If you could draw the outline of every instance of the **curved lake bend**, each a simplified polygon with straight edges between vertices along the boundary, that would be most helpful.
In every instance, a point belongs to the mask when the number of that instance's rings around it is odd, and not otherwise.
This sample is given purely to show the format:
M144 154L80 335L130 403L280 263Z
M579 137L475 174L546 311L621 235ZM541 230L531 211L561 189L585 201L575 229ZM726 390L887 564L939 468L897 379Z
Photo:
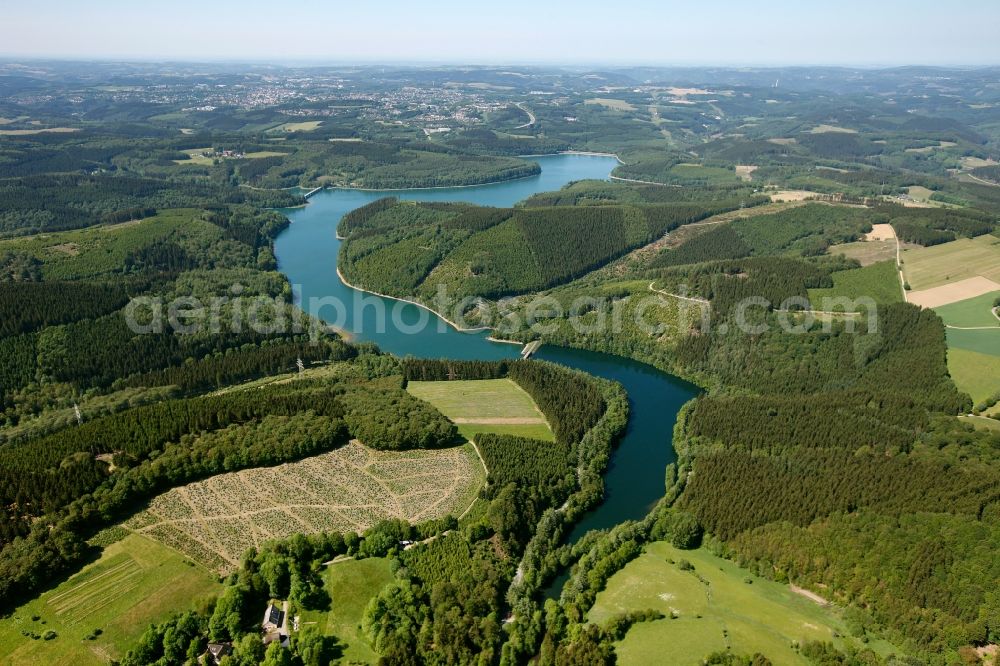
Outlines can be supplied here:
M308 206L284 211L293 224L276 239L275 249L280 269L294 286L300 303L309 310L310 299L325 298L345 304L343 316L327 305L310 314L338 324L358 341L373 341L383 350L400 356L439 357L465 360L517 358L521 347L488 341L486 332L459 332L426 310L415 305L366 294L364 302L384 301L382 308L364 307L355 312L358 292L342 283L335 270L340 244L334 231L344 213L385 196L421 201L458 201L490 206L509 206L539 192L553 191L576 179L606 179L617 162L613 157L567 154L532 158L543 168L540 175L508 182L472 187L390 191L331 189L314 194ZM607 528L626 520L641 518L663 494L665 466L676 458L670 440L679 407L698 393L697 387L642 363L616 356L561 347L543 346L535 356L622 383L629 396L631 412L628 428L611 459L605 476L606 500L577 524L569 539L573 542L588 530ZM388 313L380 321L378 310ZM427 326L416 326L425 319Z

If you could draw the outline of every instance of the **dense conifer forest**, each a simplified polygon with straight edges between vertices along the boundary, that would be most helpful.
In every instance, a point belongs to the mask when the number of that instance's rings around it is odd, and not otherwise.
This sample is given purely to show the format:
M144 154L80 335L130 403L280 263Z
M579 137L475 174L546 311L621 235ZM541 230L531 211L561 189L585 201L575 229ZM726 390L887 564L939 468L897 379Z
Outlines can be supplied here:
M338 232L348 237L340 252L339 268L350 282L385 294L432 298L440 287L447 288L453 297L474 296L497 297L540 290L576 279L671 230L740 206L733 200L705 203L676 203L635 206L607 206L492 209L400 203L389 199L377 201L344 218Z
M617 574L659 542L727 557L751 576L792 584L827 599L854 640L795 641L794 651L806 664L971 665L1000 642L1000 504L996 388L980 389L963 371L989 385L993 343L956 346L954 332L992 328L993 291L962 300L975 327L943 309L915 306L904 281L922 255L974 244L977 254L942 260L927 284L945 285L994 273L1000 210L996 70L725 70L470 68L294 68L38 62L28 68L0 63L0 593L10 627L31 627L25 603L40 603L122 539L124 522L165 493L230 472L270 468L364 445L406 468L411 456L467 453L478 466L465 511L413 524L396 518L356 531L314 533L261 542L234 559L217 595L163 610L149 628L130 627L107 654L123 665L197 664L210 642L230 645L226 666L344 663L343 631L387 664L614 664L640 623L692 622L634 604L598 624L590 614ZM274 242L314 188L454 187L537 177L541 169L531 156L565 151L615 153L612 180L579 180L505 208L381 198L325 224L343 240L335 263L351 285L432 305L440 289L498 337L609 352L640 360L696 383L704 391L680 410L672 441L678 459L664 470L663 496L643 518L579 536L572 529L605 498L605 473L629 421L630 399L619 385L546 362L399 359L342 338L299 310L276 258ZM544 415L554 442L495 432L470 432L406 390L409 381L445 381L510 378ZM140 311L144 332L136 331L136 303L193 297L216 304L218 329L176 334L168 312ZM330 596L333 566L377 560L387 577L351 600ZM260 612L281 599L304 621L286 648L261 642ZM769 655L743 656L743 636L725 633L701 662L765 666ZM21 630L22 644L99 654L97 628L85 640ZM529 327L528 309L537 294L560 305L547 331ZM874 225L890 224L901 245L865 241ZM265 323L292 322L296 326L232 327L266 304ZM350 626L331 628L324 614L357 604ZM820 293L849 301L833 313L808 299ZM516 317L510 328L484 314L501 303ZM384 490L396 483L374 462L369 480ZM583 330L603 317L620 322L616 330ZM663 446L669 446L672 413L663 413Z

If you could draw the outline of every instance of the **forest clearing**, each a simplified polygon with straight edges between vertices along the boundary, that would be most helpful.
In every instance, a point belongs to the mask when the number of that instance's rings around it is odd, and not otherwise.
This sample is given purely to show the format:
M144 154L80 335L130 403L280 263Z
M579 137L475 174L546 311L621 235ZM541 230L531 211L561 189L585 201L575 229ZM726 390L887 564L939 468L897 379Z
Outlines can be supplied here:
M245 549L299 532L362 531L383 519L402 518L414 523L464 512L473 502L486 474L470 445L444 450L395 452L370 449L355 441L335 451L277 467L251 469L217 476L171 490L153 499L147 510L127 521L127 527L188 555L206 567L224 573L237 566Z
M429 402L457 425L461 434L470 439L476 433L490 433L514 435L554 441L554 436L543 415L526 392L510 379L489 380L461 380L438 382L410 381L407 390L417 397Z

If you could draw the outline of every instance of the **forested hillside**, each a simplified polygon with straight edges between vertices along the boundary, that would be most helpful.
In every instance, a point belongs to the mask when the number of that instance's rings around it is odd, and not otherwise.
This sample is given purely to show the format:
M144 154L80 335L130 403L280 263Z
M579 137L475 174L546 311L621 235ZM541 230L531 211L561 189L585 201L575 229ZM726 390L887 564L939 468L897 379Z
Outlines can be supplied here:
M246 204L256 206L289 206L302 202L293 193L230 188L208 183L178 183L133 176L44 175L0 180L0 237L6 237L87 227L97 223L112 224L150 217L159 209L220 206L226 204Z
M169 399L99 417L37 438L11 443L1 448L5 510L1 538L0 566L5 594L18 595L32 591L45 579L38 577L43 569L64 570L86 554L85 540L96 530L129 515L139 503L164 490L214 474L245 468L271 465L324 452L354 437L374 448L399 449L440 447L455 444L455 427L427 403L415 399L399 387L399 379L368 381L373 367L379 375L394 370L395 362L373 363L367 357L342 365L341 380L307 380L253 390L239 390L211 396ZM319 343L323 362L335 364L356 352L335 341ZM211 434L240 428L239 436L212 438Z
M615 663L783 664L782 659L823 666L984 666L1000 642L1000 432L992 338L995 328L1000 103L997 68L768 68L231 65L222 63L0 61L0 662L128 665L209 663L209 642L231 649L226 666L320 666L329 663L609 666ZM378 199L337 219L319 214L330 279L423 303L496 337L610 353L645 362L697 384L703 391L677 412L643 413L630 431L629 411L644 403L618 384L544 361L433 360L382 354L372 343L349 341L297 307L290 281L279 270L274 241L322 188L448 188L518 180L480 191L481 201L511 201L506 192L532 193L525 201L498 208L461 203L466 189ZM677 459L663 470L662 500L632 508L639 519L579 535L581 521L604 500L616 444L626 434L648 429L645 441L661 455L672 439ZM500 379L531 416L511 417L483 398L478 422L445 413L406 390L407 382ZM289 602L287 647L261 638L261 611ZM809 626L766 610L825 601L829 627ZM647 379L652 370L609 355L599 358ZM738 621L728 622L722 597L737 599ZM240 32L197 39L240 43ZM581 165L579 175L560 171L564 159ZM539 184L577 179L554 193ZM581 151L605 155L531 157Z
M642 357L712 389L687 407L674 443L680 454L680 474L668 478L668 495L677 498L672 511L681 511L727 555L761 575L801 585L871 615L868 630L936 663L937 656L997 637L992 594L974 581L996 579L994 525L1000 500L993 472L997 435L947 424L973 407L969 397L955 389L945 361L945 327L932 311L897 302L898 277L879 272L896 283L888 288L856 293L874 298L876 310L861 309L862 317L820 317L809 323L802 312L779 312L788 298L808 299L811 290L833 291L834 277L863 271L854 260L827 254L829 247L857 241L875 224L889 222L904 229L906 221L946 233L979 233L990 225L974 226L977 212L806 204L775 213L721 215L710 225L667 235L662 250L647 251L546 292L564 305L540 339ZM658 339L628 325L611 335L593 327L598 318L619 311L618 321L630 322L632 307L654 289L663 296L654 312L667 327ZM578 565L618 568L641 548L602 540ZM569 304L579 295L607 297L605 305L571 314ZM673 531L648 520L627 538L640 541ZM559 207L584 211L610 207L575 195ZM948 549L932 544L926 525L949 530ZM764 297L769 305L746 311L740 305L748 297ZM573 185L565 191L599 197L600 187ZM750 335L735 322L738 314L759 329ZM670 297L672 292L706 300L704 305ZM513 336L531 340L539 334L524 328ZM620 198L622 186L611 186L605 194ZM867 562L871 568L859 569L848 562ZM511 220L490 227L495 233Z
M494 661L511 650L500 619L510 607L531 608L540 585L558 569L558 536L600 498L601 474L613 443L627 421L627 403L621 389L558 366L534 362L448 362L407 358L401 366L406 378L445 381L451 369L470 379L509 376L524 386L553 422L583 427L564 442L554 443L500 435L478 435L477 440L487 468L489 483L480 495L489 507L460 524L454 517L412 525L402 521L384 521L359 534L298 535L251 551L227 584L214 609L197 609L150 628L122 663L138 663L170 652L179 633L185 642L205 643L205 639L234 641L240 653L260 656L256 607L270 596L288 598L295 612L305 615L326 610L333 601L323 583L321 563L337 559L389 558L396 575L388 584L372 590L360 623L361 634L384 659L395 662L415 654L422 662L443 656L456 664L486 657ZM314 635L303 631L293 649L310 654L328 654L332 647L321 631ZM512 647L518 659L526 658L525 645ZM538 613L530 618L537 628L543 620ZM540 520L546 527L539 533L534 527Z
M678 227L739 206L737 201L723 200L718 202L653 204L634 206L609 205L605 206L490 209L378 201L343 219L338 230L348 237L341 250L339 268L350 283L390 295L432 298L442 286L451 297L482 296L492 298L540 290L573 280Z
M941 437L934 415L964 413L972 407L968 396L956 392L944 363L944 329L936 315L901 304L878 307L878 333L846 334L841 322L830 331L793 335L771 331L758 336L713 333L685 338L677 347L677 363L685 369L719 385L719 392L698 399L686 414L679 449L692 470L678 505L692 512L707 531L723 540L733 557L765 575L825 590L830 599L865 607L890 636L919 653L931 654L984 640L998 630L990 618L991 596L971 581L997 576L989 551L951 544L945 568L924 551L932 547L923 529L928 524L950 525L957 537L974 520L989 544L1000 500L993 471L995 435L975 434L983 442L958 465L951 453L940 453L930 442ZM875 527L879 535L878 563L861 569L847 562L871 561L860 553ZM960 584L946 569L977 572ZM801 557L803 549L826 562L821 568ZM818 539L836 525L836 546ZM910 571L904 581L895 573Z

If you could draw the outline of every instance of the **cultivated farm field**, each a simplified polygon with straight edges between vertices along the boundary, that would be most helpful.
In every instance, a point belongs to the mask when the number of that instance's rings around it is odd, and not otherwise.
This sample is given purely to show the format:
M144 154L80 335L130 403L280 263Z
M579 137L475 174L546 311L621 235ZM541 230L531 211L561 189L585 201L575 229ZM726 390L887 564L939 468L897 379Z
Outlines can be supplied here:
M968 393L976 404L1000 392L1000 321L992 313L993 304L1000 292L992 292L983 295L935 308L936 312L949 327L947 331L949 372L959 389Z
M828 255L842 255L859 261L864 267L881 261L894 260L896 252L896 242L892 240L871 240L869 241L858 241L834 245L829 248Z
M585 104L590 105L599 105L611 109L619 111L634 111L636 107L630 103L624 100L609 98L593 98L585 100Z
M1000 291L995 291L972 298L935 308L935 311L947 325L959 327L1000 327L1000 320L991 312L994 301L1000 297Z
M288 122L273 128L268 131L275 132L307 132L316 130L322 125L323 121L319 120L312 121Z
M982 276L974 276L937 286L908 293L908 301L925 308L935 308L973 298L985 294L1000 290L1000 283Z
M884 223L872 225L872 231L867 233L865 239L867 241L879 241L896 240L896 235L894 229L890 224Z
M461 380L434 382L410 381L407 390L417 397L430 403L456 424L463 436L470 438L477 433L494 433L530 437L547 441L554 441L554 436L543 415L526 392L510 379L489 380Z
M958 388L971 396L974 405L986 400L1000 391L1000 329L993 331L949 331L949 347L947 355L949 373ZM995 353L985 353L951 345L952 333L965 333L982 334L977 336L984 344L992 342Z
M224 474L171 490L155 498L146 510L126 522L128 528L169 546L221 574L236 568L245 550L271 540L299 533L314 533L324 531L362 531L382 519L401 518L413 523L451 515L459 516L472 505L485 479L485 471L471 445L442 450L376 451L354 441L338 450L293 463Z
M4 655L2 663L11 665L86 666L104 664L123 655L150 623L160 621L176 609L188 607L194 600L211 594L220 588L213 574L158 543L140 535L130 535L104 549L100 558L55 588L11 612L0 626L0 654ZM47 640L43 636L51 630L56 635ZM39 637L24 636L22 631Z
M922 290L978 276L1000 283L1000 237L988 234L972 239L961 239L933 246L916 249L905 249L902 254L904 275L913 290ZM956 302L979 294L970 294L963 297L956 297Z
M48 128L20 129L6 129L0 130L0 136L26 136L49 133L54 133L59 134L77 132L80 128L64 127L52 127Z

